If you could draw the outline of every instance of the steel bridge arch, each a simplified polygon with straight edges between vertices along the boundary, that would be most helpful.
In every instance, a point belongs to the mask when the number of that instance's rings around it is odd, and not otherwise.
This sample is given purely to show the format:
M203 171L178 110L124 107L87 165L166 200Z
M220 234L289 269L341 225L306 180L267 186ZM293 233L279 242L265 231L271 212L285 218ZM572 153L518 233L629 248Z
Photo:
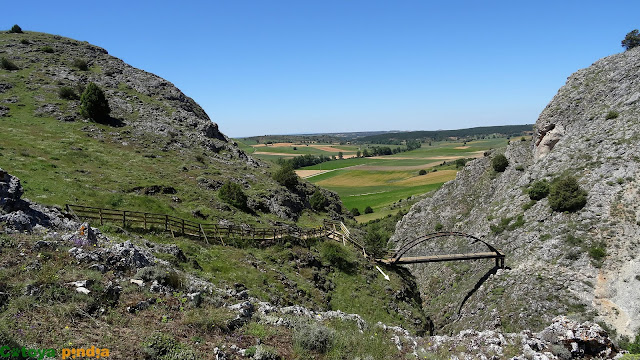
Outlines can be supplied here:
M398 248L394 255L391 256L391 260L390 264L396 263L406 252L419 245L425 242L436 238L450 236L455 236L468 238L473 240L471 243L473 244L479 242L485 245L492 252L496 253L496 257L504 257L504 255L498 250L496 248L485 241L475 236L466 233L449 231L447 232L439 232L427 234L414 239Z

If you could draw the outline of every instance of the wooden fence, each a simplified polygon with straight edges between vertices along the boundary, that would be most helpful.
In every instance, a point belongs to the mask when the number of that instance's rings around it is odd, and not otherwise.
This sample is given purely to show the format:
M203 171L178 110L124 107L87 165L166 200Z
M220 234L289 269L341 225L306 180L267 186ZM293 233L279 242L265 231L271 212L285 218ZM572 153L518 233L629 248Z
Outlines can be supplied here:
M208 242L210 238L224 243L224 239L234 238L239 239L266 240L282 239L288 236L303 239L326 236L331 229L326 224L320 227L303 229L291 227L257 227L230 225L223 225L211 223L200 223L165 214L109 209L79 205L66 204L66 208L68 212L80 218L96 220L101 226L106 222L121 224L123 227L136 225L148 229L154 228L182 235L197 237Z

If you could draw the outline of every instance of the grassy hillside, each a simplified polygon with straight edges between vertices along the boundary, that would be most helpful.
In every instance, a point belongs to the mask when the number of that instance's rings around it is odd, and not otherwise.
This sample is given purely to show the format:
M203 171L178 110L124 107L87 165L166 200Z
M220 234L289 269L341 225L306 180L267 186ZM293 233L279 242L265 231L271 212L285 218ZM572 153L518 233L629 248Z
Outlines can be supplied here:
M372 356L377 359L402 357L388 333L374 325L378 322L407 328L421 335L428 328L415 287L403 269L385 269L391 280L385 280L371 262L342 244L327 239L285 239L260 249L254 243L230 239L209 239L210 243L112 225L100 226L101 234L93 245L82 240L87 228L73 232L61 229L39 229L33 233L16 233L2 221L0 231L0 344L16 347L64 348L97 346L110 349L112 358L196 359L214 357L216 349L241 349L246 356L262 351L276 353L285 358L321 358L334 359ZM315 225L328 215L304 208L315 188L307 183L289 190L272 180L270 166L254 161L218 131L199 106L166 81L127 65L91 45L52 35L36 33L4 34L0 34L0 55L15 63L18 70L0 70L0 168L22 179L26 197L41 204L62 206L67 203L152 212L161 212L208 222L228 222L266 225L285 220L268 207L275 202L275 209L296 202L303 205L298 225ZM78 116L79 99L60 97L60 88L71 87L78 96L90 81L102 87L112 108L110 124L98 124ZM225 181L237 183L248 197L247 208L236 208L219 199L218 190ZM233 305L250 306L255 310L259 305L278 312L240 318ZM321 350L299 339L321 340L325 331L329 340ZM318 313L313 318L285 312L288 306ZM73 58L88 61L87 71L74 67ZM129 256L151 262L131 264ZM321 333L313 337L305 336L306 331ZM114 250L134 246L114 255Z
M22 34L0 34L0 55L16 65L17 70L0 69L0 156L0 167L20 177L30 198L44 204L61 206L68 203L151 212L171 213L183 217L192 217L196 214L213 222L226 218L241 223L264 223L287 220L270 211L267 202L275 191L285 204L291 196L296 197L297 211L305 207L307 194L300 191L294 195L271 178L268 164L260 164L249 157L223 135L198 105L165 80L127 65L98 48L89 44L48 34L27 32ZM110 124L100 124L83 119L79 114L79 96L90 81L103 89L112 110ZM236 208L219 199L218 190L226 181L240 184L249 199L248 209ZM305 222L317 223L324 215L305 210ZM76 66L76 59L87 63L86 71ZM70 89L74 96L61 96L62 88Z

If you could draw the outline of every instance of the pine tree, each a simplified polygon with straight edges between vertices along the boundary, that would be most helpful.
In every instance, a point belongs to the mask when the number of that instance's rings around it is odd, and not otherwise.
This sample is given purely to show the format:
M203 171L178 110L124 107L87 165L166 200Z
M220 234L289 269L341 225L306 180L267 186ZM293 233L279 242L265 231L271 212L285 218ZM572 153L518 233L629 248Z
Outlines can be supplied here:
M81 101L80 114L84 117L99 123L105 123L109 121L110 107L104 93L95 83L90 82L81 96Z

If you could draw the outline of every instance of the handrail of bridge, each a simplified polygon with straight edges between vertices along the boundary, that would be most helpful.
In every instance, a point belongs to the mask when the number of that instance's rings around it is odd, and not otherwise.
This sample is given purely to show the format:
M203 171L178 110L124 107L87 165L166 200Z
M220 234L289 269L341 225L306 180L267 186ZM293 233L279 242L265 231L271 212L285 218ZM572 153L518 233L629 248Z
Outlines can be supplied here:
M452 236L457 236L469 238L473 240L473 243L480 242L486 246L493 254L494 252L496 258L504 258L504 254L494 247L488 243L481 239L475 236L468 234L460 232L450 231L444 231L429 234L416 238L400 246L388 260L389 263L395 263L399 261L405 253L414 247L426 241L441 237Z

